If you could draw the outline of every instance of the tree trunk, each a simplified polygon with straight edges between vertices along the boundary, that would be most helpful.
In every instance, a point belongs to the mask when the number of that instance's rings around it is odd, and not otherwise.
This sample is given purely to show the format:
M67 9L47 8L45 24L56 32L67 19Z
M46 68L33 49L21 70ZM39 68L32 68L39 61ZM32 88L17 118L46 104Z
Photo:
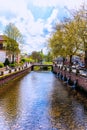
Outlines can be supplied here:
M85 60L84 58L85 64L85 68L87 68L87 49L85 52Z
M65 63L65 57L63 57L63 67Z
M70 67L72 64L72 55L70 55Z
M14 63L14 57L15 57L13 53L12 58L12 63Z

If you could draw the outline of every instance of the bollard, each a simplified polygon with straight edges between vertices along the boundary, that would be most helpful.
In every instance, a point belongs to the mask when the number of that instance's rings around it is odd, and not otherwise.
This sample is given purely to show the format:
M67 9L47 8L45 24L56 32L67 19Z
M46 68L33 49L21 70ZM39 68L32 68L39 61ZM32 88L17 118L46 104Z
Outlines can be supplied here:
M62 74L60 71L59 78L60 79L62 80L63 75Z
M66 81L63 83L66 85L71 85L72 81L71 83L71 77L66 78Z
M9 69L9 73L11 73L11 69Z
M74 80L74 82L72 86L71 87L72 89L76 89L76 88L78 85L78 80Z
M67 86L68 85L70 78L68 77L66 81Z
M1 75L4 75L4 71L1 71Z
M59 72L57 72L56 77L59 78Z
M70 66L69 68L69 73L73 72L72 71L72 68Z
M66 74L65 74L62 79L63 81L67 81L67 79Z
M17 68L15 68L15 71L17 71Z
M79 73L79 69L76 69L76 75L80 74Z

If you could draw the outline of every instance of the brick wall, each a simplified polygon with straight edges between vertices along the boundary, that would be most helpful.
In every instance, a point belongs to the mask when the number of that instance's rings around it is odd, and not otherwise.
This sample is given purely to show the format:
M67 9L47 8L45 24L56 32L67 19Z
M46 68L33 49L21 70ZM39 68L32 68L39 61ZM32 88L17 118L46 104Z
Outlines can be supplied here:
M61 72L64 77L66 74L67 79L69 76L73 82L74 81L78 80L78 86L85 90L86 92L87 90L87 77L79 75L80 74L76 75L75 73L71 72L69 74L69 71L59 69L59 68L54 66L53 68L53 72L57 74L59 72Z

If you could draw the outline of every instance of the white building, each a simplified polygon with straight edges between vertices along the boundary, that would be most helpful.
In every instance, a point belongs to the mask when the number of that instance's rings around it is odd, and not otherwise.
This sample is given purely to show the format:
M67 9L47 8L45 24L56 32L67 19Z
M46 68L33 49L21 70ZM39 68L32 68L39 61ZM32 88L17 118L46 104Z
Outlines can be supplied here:
M6 51L4 47L4 42L6 42L6 40L5 40L3 35L0 35L0 62L3 62L3 64L6 58Z
M11 54L9 55L8 56L7 52L5 48L5 43L7 42L6 37L7 36L1 35L0 36L0 62L3 62L4 63L6 58L8 58L11 63L12 61L12 55ZM16 62L19 62L20 58L20 55L18 53L15 57Z

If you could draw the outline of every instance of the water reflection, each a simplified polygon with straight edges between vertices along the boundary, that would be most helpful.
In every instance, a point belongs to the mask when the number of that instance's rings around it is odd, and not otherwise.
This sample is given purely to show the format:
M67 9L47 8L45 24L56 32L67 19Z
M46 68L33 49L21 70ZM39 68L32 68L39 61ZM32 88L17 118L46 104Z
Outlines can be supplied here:
M57 128L65 130L86 130L87 128L87 110L83 108L87 108L85 105L83 101L85 100L85 104L86 102L87 104L86 100L86 97L85 97L77 92L76 91L74 96L73 93L74 92L66 91L66 90L61 84L59 81L56 85L54 82L54 88L51 99L51 110L50 108L51 121L54 127Z
M0 130L86 130L87 128L87 105L86 107L87 102L86 97L82 96L77 92L73 93L73 92L68 91L66 87L62 85L62 83L58 81L55 77L51 72L31 72L31 73L22 78L18 81L10 84L9 83L10 87L7 92L0 96Z
M10 129L12 125L13 120L17 118L18 109L19 101L18 103L19 95L19 89L20 91L19 86L19 82L16 83L14 82L10 84L10 88L4 93L0 96L0 120L3 120L2 124L0 121L0 130L5 129L6 130L10 130Z

